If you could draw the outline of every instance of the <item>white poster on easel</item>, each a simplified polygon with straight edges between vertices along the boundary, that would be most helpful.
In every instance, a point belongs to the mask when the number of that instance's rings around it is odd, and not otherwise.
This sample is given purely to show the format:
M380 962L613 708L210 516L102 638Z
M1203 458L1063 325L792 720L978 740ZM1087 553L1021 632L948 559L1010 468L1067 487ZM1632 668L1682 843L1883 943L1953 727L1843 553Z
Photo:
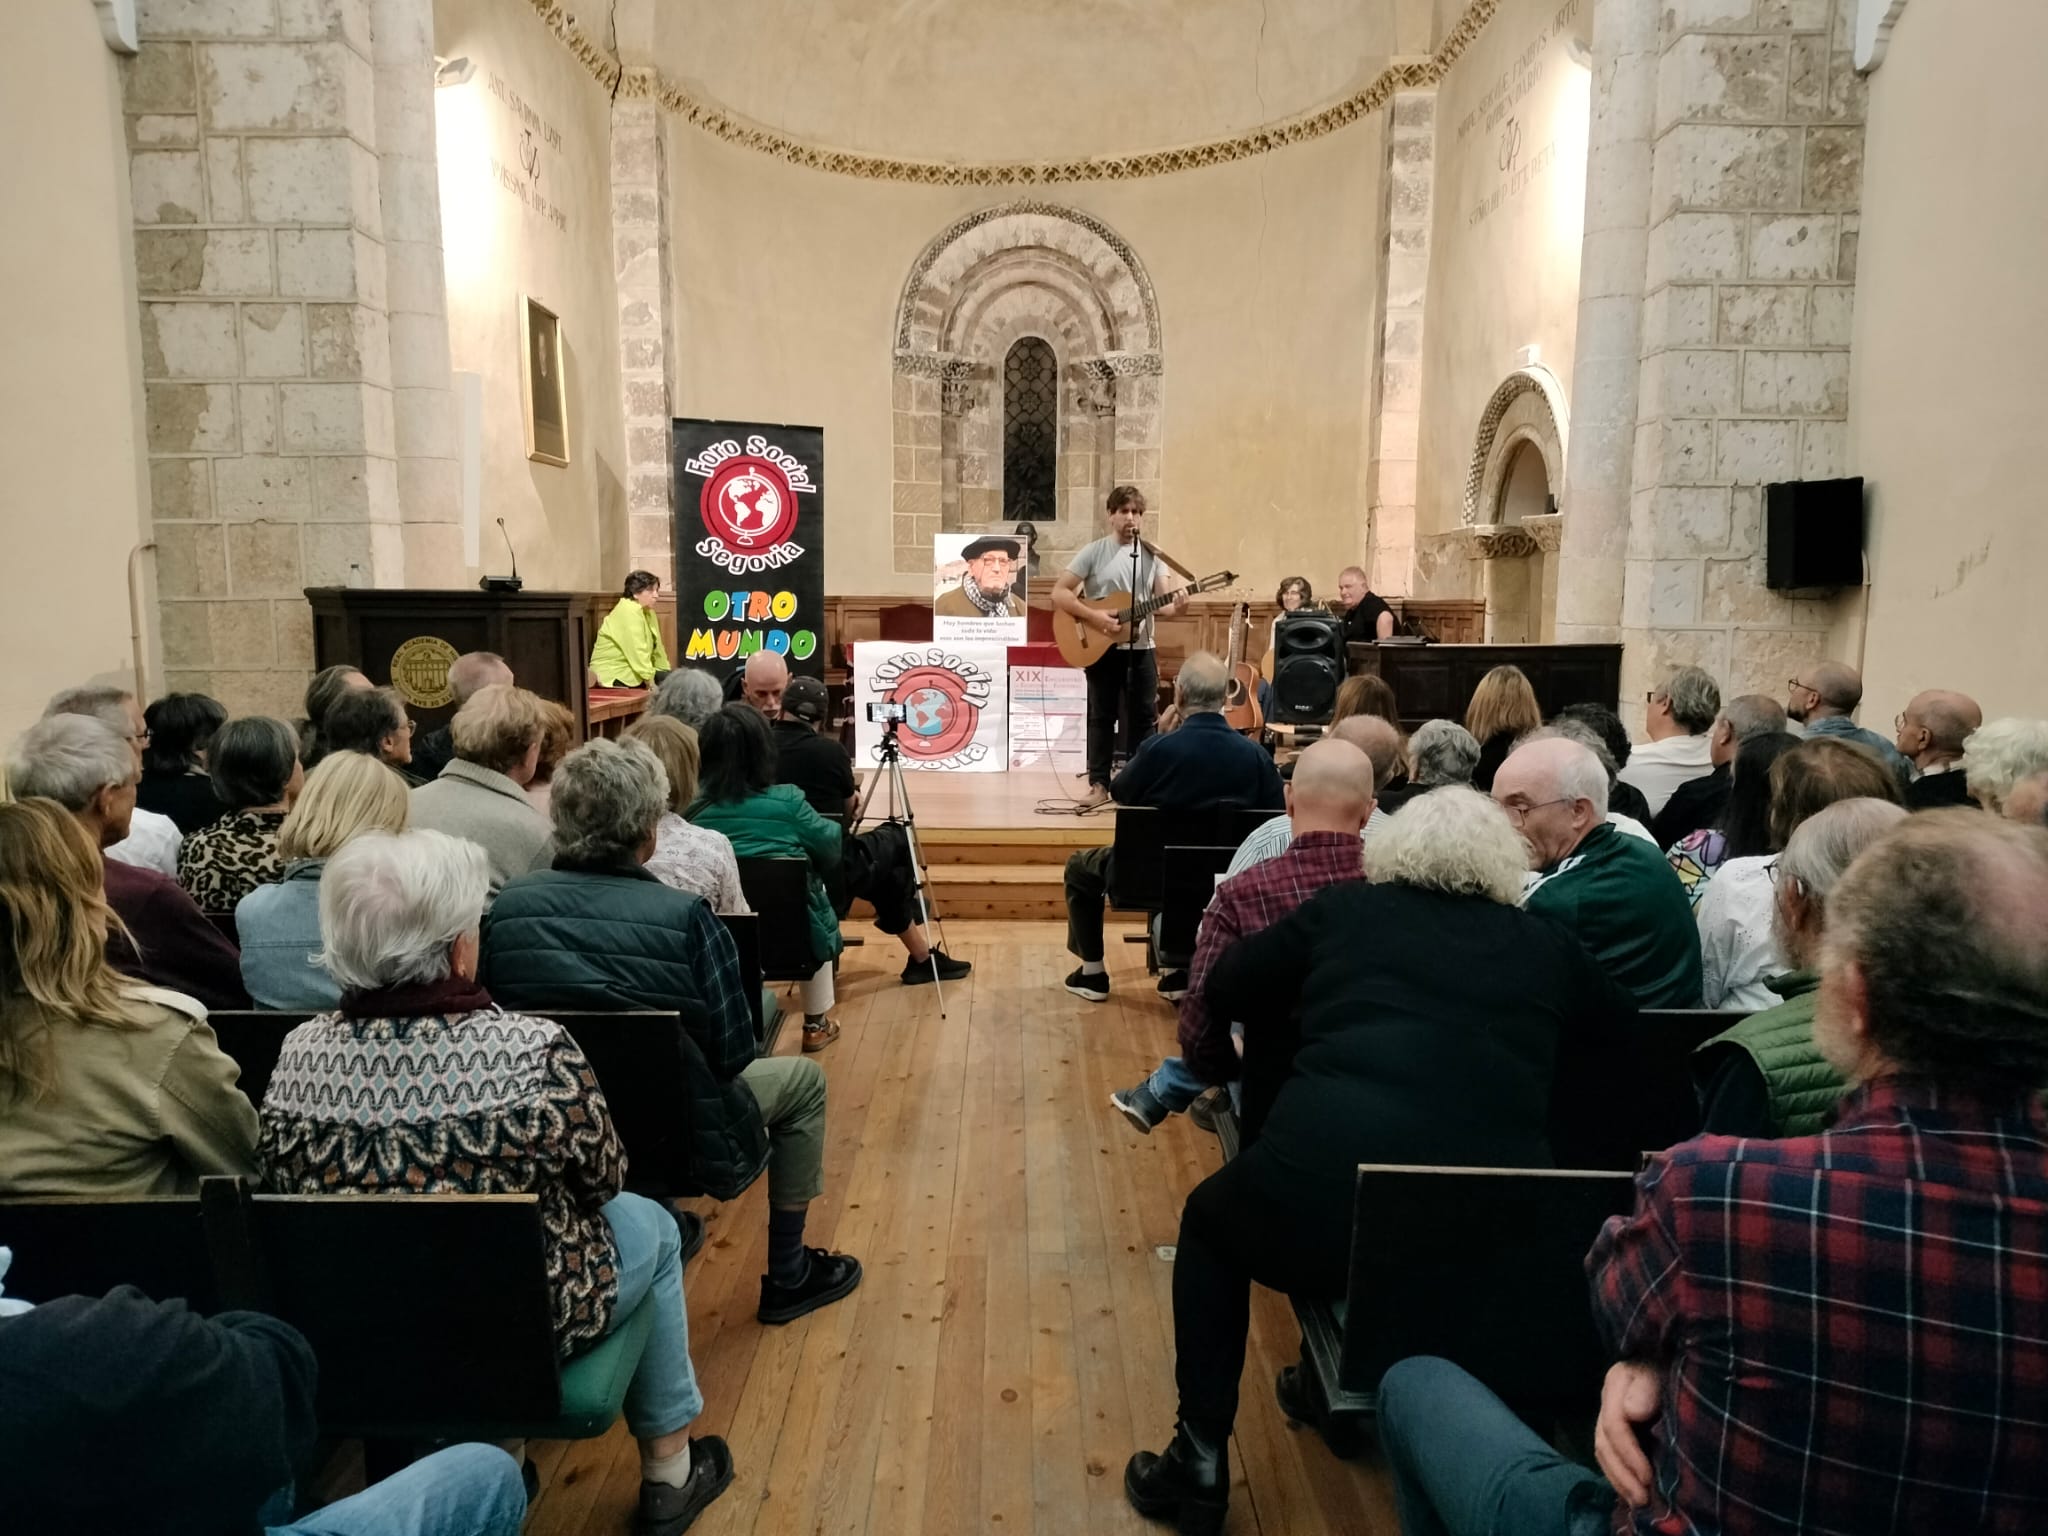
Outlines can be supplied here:
M1062 666L1018 665L1009 668L1009 765L1013 770L1047 766L1076 776L1086 769L1086 674L1080 669Z
M934 571L933 638L938 641L959 643L992 642L1021 645L1027 642L1029 540L1013 534L942 533L934 536Z
M897 719L897 740L904 770L1001 772L1007 765L1008 709L1005 647L998 645L957 645L934 643L858 642L852 649L857 762L865 767L879 763L890 717Z

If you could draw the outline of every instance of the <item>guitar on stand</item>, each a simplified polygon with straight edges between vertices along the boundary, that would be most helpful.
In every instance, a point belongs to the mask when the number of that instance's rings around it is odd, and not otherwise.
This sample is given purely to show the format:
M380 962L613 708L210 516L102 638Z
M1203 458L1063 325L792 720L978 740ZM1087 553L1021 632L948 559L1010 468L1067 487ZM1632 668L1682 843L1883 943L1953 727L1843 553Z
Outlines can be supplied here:
M1209 591L1233 584L1237 580L1235 572L1223 571L1192 581L1178 588L1117 607L1104 606L1104 611L1117 615L1120 622L1114 634L1086 625L1060 608L1052 613L1053 639L1067 665L1084 669L1096 663L1109 649L1131 642L1137 625L1182 596Z
M1230 628L1226 665L1226 688L1223 717L1234 731L1258 738L1264 731L1265 719L1258 695L1259 670L1244 659L1250 608L1250 603L1239 602L1234 607Z

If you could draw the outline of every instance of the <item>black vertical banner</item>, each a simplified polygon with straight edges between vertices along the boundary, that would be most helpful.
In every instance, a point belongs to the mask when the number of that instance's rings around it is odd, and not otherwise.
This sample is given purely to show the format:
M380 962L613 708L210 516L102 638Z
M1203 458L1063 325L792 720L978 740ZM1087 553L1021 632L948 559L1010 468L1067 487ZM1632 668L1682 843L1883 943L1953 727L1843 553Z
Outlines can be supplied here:
M676 665L708 666L722 678L756 650L784 654L793 672L823 677L824 597L822 432L819 428L678 418L672 421L675 583L679 648Z

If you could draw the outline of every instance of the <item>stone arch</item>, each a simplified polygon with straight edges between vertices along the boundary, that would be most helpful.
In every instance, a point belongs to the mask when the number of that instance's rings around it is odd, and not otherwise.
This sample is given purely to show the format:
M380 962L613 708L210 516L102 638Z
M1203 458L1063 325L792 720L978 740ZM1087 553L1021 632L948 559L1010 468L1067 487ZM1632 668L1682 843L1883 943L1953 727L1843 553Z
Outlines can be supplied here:
M892 356L894 565L904 575L928 570L934 533L996 526L1002 521L1003 362L1017 339L1034 336L1053 349L1061 383L1057 504L1050 518L1039 520L1040 552L1058 559L1095 536L1095 516L1113 483L1132 482L1145 492L1155 523L1160 506L1161 364L1159 310L1151 281L1127 242L1094 216L1050 202L1022 199L980 210L951 223L927 244L907 276L899 299Z
M1551 512L1503 523L1502 497L1510 473L1525 452L1539 455L1552 506L1562 502L1569 415L1562 384L1552 371L1536 364L1512 372L1495 390L1481 416L1466 483L1463 522L1471 528L1483 567L1482 586L1487 606L1486 637L1495 643L1538 643L1554 639L1556 566L1562 514Z
M1465 489L1463 520L1468 527L1497 523L1502 480L1516 449L1525 442L1532 443L1542 455L1553 496L1561 505L1569 413L1562 383L1549 368L1537 364L1514 371L1496 388L1480 418Z

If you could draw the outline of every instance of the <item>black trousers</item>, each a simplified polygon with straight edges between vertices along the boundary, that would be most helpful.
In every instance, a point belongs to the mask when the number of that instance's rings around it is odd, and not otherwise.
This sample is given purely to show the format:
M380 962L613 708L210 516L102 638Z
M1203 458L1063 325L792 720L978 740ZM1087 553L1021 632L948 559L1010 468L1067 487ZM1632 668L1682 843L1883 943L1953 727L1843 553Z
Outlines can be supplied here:
M1290 1295L1340 1297L1347 1284L1351 1211L1340 1180L1323 1190L1286 1174L1254 1145L1196 1186L1185 1202L1173 1272L1176 1369L1180 1419L1219 1439L1230 1434L1237 1409L1250 1320L1250 1286L1255 1282Z
M1117 727L1122 724L1125 761L1155 729L1157 721L1156 695L1158 676L1155 650L1113 647L1083 673L1087 681L1087 768L1089 783L1109 787Z
M867 832L843 839L840 887L833 892L841 916L854 899L867 899L875 909L877 929L888 935L900 935L918 921L915 898L915 868L907 834L900 825L886 823Z

